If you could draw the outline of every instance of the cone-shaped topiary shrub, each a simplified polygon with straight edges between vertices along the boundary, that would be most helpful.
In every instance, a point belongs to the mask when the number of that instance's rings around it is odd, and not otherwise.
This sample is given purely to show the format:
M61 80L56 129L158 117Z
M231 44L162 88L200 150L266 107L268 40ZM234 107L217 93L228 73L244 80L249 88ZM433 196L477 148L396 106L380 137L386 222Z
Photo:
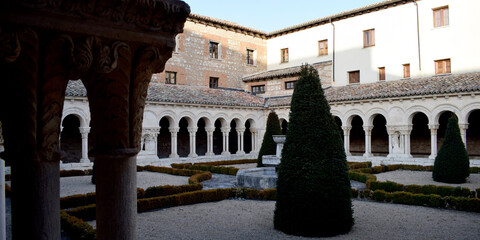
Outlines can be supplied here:
M443 143L435 159L433 171L432 175L434 180L439 182L454 183L464 183L470 172L469 165L469 158L463 142L461 138L457 120L455 116L449 118Z
M302 66L301 75L296 84L291 103L290 117L281 162L278 169L277 192L277 200L274 215L274 228L289 234L316 237L332 236L349 232L354 222L352 215L353 213L350 196L351 190L347 169L346 157L342 141L324 95L317 72L312 66Z
M257 167L263 167L262 160L263 155L275 155L276 153L276 144L273 139L272 135L278 135L282 134L278 117L278 115L273 111L269 113L267 120L266 129L258 156L257 163Z

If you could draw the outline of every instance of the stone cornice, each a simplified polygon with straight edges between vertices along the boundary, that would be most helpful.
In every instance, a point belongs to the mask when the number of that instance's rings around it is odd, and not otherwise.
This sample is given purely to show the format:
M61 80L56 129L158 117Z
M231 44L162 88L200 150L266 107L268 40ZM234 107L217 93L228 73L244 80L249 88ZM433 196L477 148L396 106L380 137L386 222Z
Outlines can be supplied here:
M231 31L260 38L265 39L266 39L266 33L262 31L247 27L231 22L227 21L200 15L198 14L191 13L188 18L187 20L191 22L196 23L203 24L209 26L223 29L229 31Z

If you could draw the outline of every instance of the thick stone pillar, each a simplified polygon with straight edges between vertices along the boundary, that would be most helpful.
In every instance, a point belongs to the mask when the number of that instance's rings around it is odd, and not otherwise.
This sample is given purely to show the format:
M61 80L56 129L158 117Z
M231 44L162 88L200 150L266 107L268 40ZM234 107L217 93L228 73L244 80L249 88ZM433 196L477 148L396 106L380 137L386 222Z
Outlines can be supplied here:
M215 128L213 127L206 127L205 129L207 133L207 151L205 155L208 156L214 156L213 147L213 135Z
M177 137L179 130L179 128L177 127L169 127L169 130L171 134L171 153L169 156L169 158L179 158L178 152L177 150L178 142Z
M467 134L466 134L468 127L468 123L466 124L459 124L459 125L461 136L462 139L466 149L467 149Z
M2 77L0 84L0 120L4 127L6 159L12 163L12 239L60 239L59 166L58 140L65 90L69 79L81 79L87 89L92 119L91 123L97 179L97 239L136 239L136 202L135 155L140 150L141 127L148 84L153 72L162 72L166 61L170 58L175 45L175 36L182 31L184 23L190 12L188 5L181 1L172 0L152 1L82 1L66 0L62 1L9 0L1 2L0 15L0 70ZM13 94L18 97L13 102L6 97Z
M350 149L350 132L352 128L351 126L342 126L342 128L344 132L344 145L346 156L351 156Z
M363 156L366 157L372 157L373 155L371 151L371 137L373 126L363 126L363 128L365 132L365 152Z
M189 157L198 157L198 155L196 153L196 133L198 129L198 127L190 127L186 128L188 129L190 141L190 152L188 156Z
M439 127L439 125L437 124L430 124L428 125L431 132L431 155L428 157L431 159L435 159L437 155L437 131Z
M237 134L237 138L238 146L236 154L241 155L241 154L245 154L244 147L244 136L245 128L236 128Z
M88 157L88 135L90 131L90 127L80 127L79 129L81 134L82 140L82 156L80 160L80 163L90 163L90 161Z
M224 155L230 155L229 148L229 136L230 128L228 127L222 127L221 129L223 137L222 141L223 143L223 150L221 154Z

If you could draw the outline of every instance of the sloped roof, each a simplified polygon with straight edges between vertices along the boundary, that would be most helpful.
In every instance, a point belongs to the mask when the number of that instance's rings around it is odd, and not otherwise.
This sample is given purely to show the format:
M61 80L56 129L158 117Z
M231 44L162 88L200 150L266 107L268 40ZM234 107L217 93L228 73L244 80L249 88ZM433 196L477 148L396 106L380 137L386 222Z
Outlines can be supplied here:
M299 75L301 70L301 66L296 66L294 67L284 68L280 69L265 71L253 74L247 75L243 77L242 76L242 81L247 82L251 81L267 79L274 78L278 78ZM315 67L332 61L327 61L323 62L319 62L311 64L314 68Z
M212 105L237 106L248 107L264 107L264 98L256 96L242 90L228 89L221 89L223 88L214 89L202 86L196 86L174 85L159 83L151 83L148 89L147 101L160 102L183 103L195 104ZM69 81L66 92L66 96L73 97L86 97L86 90L81 81Z
M386 81L364 84L355 84L339 87L331 87L324 90L326 98L330 103L335 102L348 101L389 98L396 97L421 96L439 94L443 94L469 92L480 91L480 72L471 73L453 74L427 77L392 81ZM291 100L291 96L285 96L283 97L274 97L267 100L268 106L288 106Z

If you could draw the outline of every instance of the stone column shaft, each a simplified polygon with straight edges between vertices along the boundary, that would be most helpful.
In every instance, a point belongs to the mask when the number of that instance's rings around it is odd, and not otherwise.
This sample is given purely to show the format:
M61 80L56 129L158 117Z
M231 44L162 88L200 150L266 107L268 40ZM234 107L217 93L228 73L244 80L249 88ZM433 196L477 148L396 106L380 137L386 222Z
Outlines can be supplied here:
M82 138L82 157L80 160L81 163L90 163L90 161L88 157L88 135L90 131L90 127L81 127L79 128Z
M222 127L223 141L223 152L220 154L225 155L230 155L229 148L229 136L230 128L228 127L224 128Z
M208 156L212 156L214 155L213 148L213 135L215 128L206 128L207 136L207 151L205 155Z
M244 136L245 128L238 128L236 129L237 133L238 149L236 153L237 154L245 154L244 147Z
M371 137L373 126L364 126L363 128L365 132L365 152L363 156L365 157L369 157L373 156L372 152L371 151Z
M342 126L342 128L344 132L344 145L346 156L351 156L350 149L350 132L352 128L351 126Z
M177 149L178 139L177 141L177 136L179 129L180 128L174 128L170 127L169 130L171 134L171 153L169 157L170 158L177 158L179 157Z
M437 131L439 127L440 126L436 124L434 125L429 125L429 129L431 130L431 155L428 157L431 159L435 159L437 154Z
M188 156L191 157L197 157L198 155L196 153L196 133L198 129L197 127L188 127L189 136L190 140L190 152Z

